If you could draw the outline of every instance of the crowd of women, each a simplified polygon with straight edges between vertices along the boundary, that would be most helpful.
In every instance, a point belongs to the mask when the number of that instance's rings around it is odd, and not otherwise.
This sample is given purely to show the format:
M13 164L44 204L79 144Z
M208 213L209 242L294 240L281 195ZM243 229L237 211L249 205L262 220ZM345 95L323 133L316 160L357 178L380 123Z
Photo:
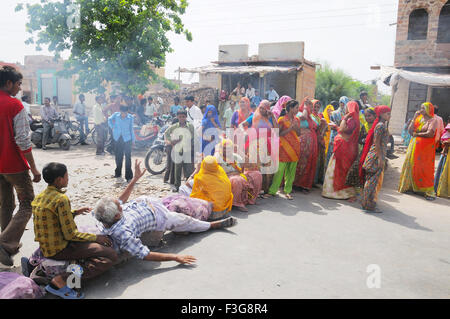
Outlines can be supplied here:
M255 203L257 198L269 198L280 194L291 201L293 188L307 195L313 187L322 188L322 197L354 202L361 194L361 204L364 211L370 213L381 213L375 204L383 182L389 136L388 125L391 113L390 107L384 105L370 107L357 100L351 100L344 96L322 109L321 102L315 99L306 98L300 103L287 96L283 96L275 104L263 99L253 113L248 98L243 97L233 115L235 122L230 127L245 133L251 127L257 134L247 134L244 145L237 144L234 137L226 138L215 107L211 104L207 107L202 124L203 133L208 136L202 142L202 151L212 142L216 147L203 153L205 157L180 191L186 195L213 202L213 215L220 218L234 207L242 211L247 211L247 205ZM437 132L432 103L424 103L409 126L411 139L402 172L399 187L400 192L410 191L424 194L427 199L433 200L437 191L438 196L449 197L449 172L447 156L450 139L450 124L445 132ZM434 170L437 135L442 136L439 142L444 148L436 176ZM269 163L261 161L259 150L262 146L267 151L270 159ZM278 170L270 174L263 168L272 165L275 160ZM256 163L250 163L250 151L256 151L258 155ZM209 129L217 130L216 138L204 133ZM278 129L274 136L272 129ZM279 191L281 185L284 191Z

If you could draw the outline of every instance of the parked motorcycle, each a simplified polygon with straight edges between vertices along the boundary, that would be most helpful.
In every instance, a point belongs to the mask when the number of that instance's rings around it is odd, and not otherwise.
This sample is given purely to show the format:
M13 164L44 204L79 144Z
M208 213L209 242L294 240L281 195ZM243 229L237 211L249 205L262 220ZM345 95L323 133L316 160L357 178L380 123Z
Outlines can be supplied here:
M67 127L63 117L58 117L58 119L52 121L53 126L50 132L47 144L58 143L60 148L64 150L69 150L71 145L71 137L68 133ZM37 148L42 148L43 126L41 122L37 121L33 121L32 125L30 125L33 132L31 136L31 141L35 144Z
M166 170L167 160L167 154L164 134L171 124L167 124L161 128L149 151L146 155L145 160L145 164L146 168L151 174L156 175L162 174Z

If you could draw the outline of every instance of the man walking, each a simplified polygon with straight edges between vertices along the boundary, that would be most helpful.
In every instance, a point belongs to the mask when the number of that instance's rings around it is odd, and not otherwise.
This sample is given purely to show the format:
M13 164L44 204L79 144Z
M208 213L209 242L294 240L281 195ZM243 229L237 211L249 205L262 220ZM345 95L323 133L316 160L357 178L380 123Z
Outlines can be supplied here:
M55 109L50 103L50 98L45 98L44 102L44 106L42 106L40 111L41 115L41 118L43 126L42 147L43 150L47 150L46 145L47 145L51 130L53 127L53 121L57 119L58 115Z
M128 106L121 106L120 111L113 114L108 120L108 125L112 130L115 148L115 159L116 163L115 178L121 178L122 170L123 158L125 155L125 177L128 183L132 180L133 176L131 158L131 148L135 141L134 130L133 132L134 117L128 113Z
M33 175L33 182L37 183L41 180L41 176L35 164L32 152L31 134L26 112L20 101L14 98L21 89L22 80L23 76L13 68L6 66L0 69L0 134L1 138L0 149L0 224L1 228L0 241L0 263L9 266L13 265L12 255L16 254L20 247L20 240L32 213L31 201L35 198L31 179L29 173L30 168ZM13 217L13 212L15 208L14 188L19 200L19 209Z
M193 125L196 130L200 127L202 123L203 115L199 107L194 104L194 96L188 96L185 98L185 102L187 113L187 122Z
M191 123L186 123L187 117L187 111L181 110L177 112L178 123L172 125L165 133L165 138L168 144L172 146L171 158L174 163L174 173L175 177L174 182L174 192L178 192L178 190L181 185L181 178L182 170L184 171L184 175L187 180L194 170L194 140L195 136L194 127ZM185 152L190 150L190 154L186 154Z
M107 135L107 120L103 112L104 98L103 96L96 96L96 103L93 108L93 112L95 127L97 134L97 141L96 145L97 145L96 155L103 155L105 154L104 150L104 146Z
M81 145L88 145L85 140L86 140L87 134L89 134L88 118L86 110L85 100L85 96L81 93L79 96L79 102L78 102L74 105L73 112L76 118L80 125L80 137Z

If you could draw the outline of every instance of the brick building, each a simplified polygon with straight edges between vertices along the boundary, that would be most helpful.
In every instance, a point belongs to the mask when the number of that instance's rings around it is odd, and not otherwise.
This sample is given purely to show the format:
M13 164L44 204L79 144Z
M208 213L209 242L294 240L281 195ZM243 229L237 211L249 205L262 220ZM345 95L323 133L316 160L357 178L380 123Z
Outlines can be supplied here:
M394 134L400 134L406 120L412 117L423 102L430 101L435 105L439 106L439 115L446 121L450 114L450 0L399 0L394 70L390 69L389 75L397 74L389 84L393 87L392 114L390 129Z

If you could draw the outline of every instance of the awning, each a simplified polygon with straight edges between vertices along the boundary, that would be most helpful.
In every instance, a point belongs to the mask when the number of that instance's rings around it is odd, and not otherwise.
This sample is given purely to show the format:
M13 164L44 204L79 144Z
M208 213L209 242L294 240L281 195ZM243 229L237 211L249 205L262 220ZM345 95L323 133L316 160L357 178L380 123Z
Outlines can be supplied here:
M395 75L399 76L404 79L409 81L435 87L450 87L450 74L442 74L426 72L422 72L408 71L386 66L381 66L381 77L383 81L389 77Z
M301 70L302 66L263 66L259 65L239 66L217 66L211 65L209 66L200 67L194 68L181 68L179 72L188 73L198 73L202 74L215 73L236 73L240 74L249 73L258 73L262 76L267 73L278 72L293 72Z

